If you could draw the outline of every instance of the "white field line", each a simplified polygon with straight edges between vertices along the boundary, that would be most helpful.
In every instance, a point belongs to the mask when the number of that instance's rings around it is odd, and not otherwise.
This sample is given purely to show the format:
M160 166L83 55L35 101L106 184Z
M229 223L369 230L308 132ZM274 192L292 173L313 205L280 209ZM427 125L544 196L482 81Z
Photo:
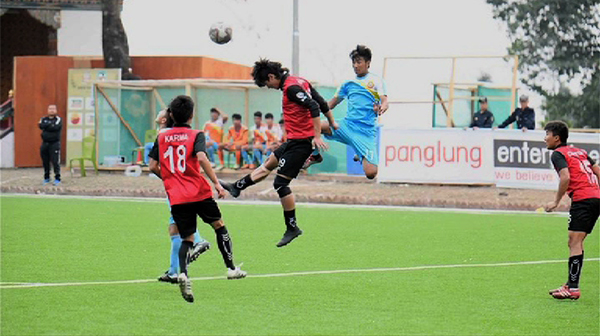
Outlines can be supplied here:
M413 271L437 269L460 268L500 267L511 266L548 264L565 263L565 260L539 260L537 261L507 262L503 263L473 264L426 265L422 266L387 268L354 269L340 270L306 271L283 273L262 274L248 275L248 278L265 278L288 277L317 275L336 274L368 273L373 272L390 272ZM0 283L0 289L23 288L46 287L82 286L89 285L111 285L128 284L151 283L159 282L155 279L140 279L138 280L98 281L94 282L47 283L28 283L20 285ZM224 280L225 276L214 276L212 277L204 277L190 278L194 281L217 280ZM587 258L585 262L600 261L600 258Z
M474 209L452 208L418 207L404 206L369 205L353 204L319 203L304 203L298 202L297 204L303 207L316 208L342 208L346 210L353 209L377 209L397 211L437 212L476 214L499 214L518 215L551 216L568 217L568 212L538 213L534 211L511 210ZM6 193L1 195L2 197L25 198L61 198L87 200L92 200L115 201L122 202L124 201L146 203L160 203L165 204L166 198L137 197L99 196L61 195L31 194ZM219 203L233 205L263 205L280 206L280 202L276 201L244 200L237 200L225 199L216 201Z

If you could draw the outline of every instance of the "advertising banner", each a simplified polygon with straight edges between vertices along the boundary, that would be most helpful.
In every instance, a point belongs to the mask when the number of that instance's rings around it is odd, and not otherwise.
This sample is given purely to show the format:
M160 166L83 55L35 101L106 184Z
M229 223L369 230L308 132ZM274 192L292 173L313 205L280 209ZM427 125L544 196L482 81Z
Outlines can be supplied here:
M553 151L547 149L544 141L545 131L495 130L478 130L446 129L412 130L388 128L381 128L380 157L378 182L438 183L453 184L495 184L499 187L537 189L557 189L558 177L552 166L550 157ZM591 158L598 162L600 158L600 133L571 133L568 140L569 144L586 150Z
M381 131L380 150L380 159L378 177L378 181L383 182L443 183L468 184L493 184L493 156L490 138L492 131L484 131L478 132L449 129L421 130L411 130L387 128L383 127Z
M82 146L84 138L96 136L95 131L95 109L93 89L93 82L107 80L120 80L121 74L120 69L69 69L67 114L66 127L67 136L66 155L67 163L72 158L78 157L82 156Z
M545 131L529 131L525 132L513 130L495 130L493 142L494 160L494 178L498 187L522 188L531 189L556 189L558 185L558 176L552 166L551 159L552 151L547 149L544 141ZM589 156L597 162L600 155L600 134L594 133L570 133L567 144L586 150Z

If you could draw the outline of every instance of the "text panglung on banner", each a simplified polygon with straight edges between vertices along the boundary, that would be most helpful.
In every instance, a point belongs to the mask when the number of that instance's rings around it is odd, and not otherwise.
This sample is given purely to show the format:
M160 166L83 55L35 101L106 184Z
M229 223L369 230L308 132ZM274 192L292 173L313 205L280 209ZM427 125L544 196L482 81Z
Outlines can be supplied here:
M378 180L382 182L450 183L493 183L493 166L492 145L489 132L468 132L452 130L403 130L383 128L381 132L380 157Z
M444 143L440 140L433 145L387 145L385 148L385 165L387 166L394 161L402 162L421 163L426 167L433 167L437 164L458 164L465 163L474 168L479 168L482 164L482 147L478 145L470 147L459 145L455 145Z

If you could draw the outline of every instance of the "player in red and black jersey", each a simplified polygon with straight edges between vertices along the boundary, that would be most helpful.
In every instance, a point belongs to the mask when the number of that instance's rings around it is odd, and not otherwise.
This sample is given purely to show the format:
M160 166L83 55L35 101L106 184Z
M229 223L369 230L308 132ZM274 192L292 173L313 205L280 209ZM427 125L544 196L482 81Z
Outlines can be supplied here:
M555 200L545 205L545 210L549 212L557 208L563 196L567 193L572 200L569 217L569 239L568 243L570 254L568 265L569 272L567 284L549 292L555 299L571 299L575 300L580 297L579 280L584 259L583 241L592 231L600 215L600 189L599 185L600 173L600 167L584 150L567 145L568 127L563 121L551 121L545 127L546 132L545 141L548 149L554 150L551 158L553 165L560 177L559 185Z
M264 163L250 174L232 184L220 181L224 188L229 191L232 196L238 197L242 190L265 179L274 169L278 167L277 175L274 180L274 188L278 193L284 212L286 231L276 247L284 246L303 233L297 225L295 213L295 200L291 190L288 186L292 179L297 177L304 163L313 151L313 146L325 151L328 147L321 137L321 128L320 115L322 111L332 126L335 122L326 102L306 79L290 75L288 69L282 67L280 63L262 59L255 63L252 75L257 86L266 87L283 91L283 118L285 122L287 141L274 151Z
M225 191L219 183L205 152L205 137L202 131L192 129L189 125L193 117L194 103L190 97L181 95L176 97L170 104L168 111L174 123L173 127L159 134L150 155L150 170L162 179L171 205L171 212L182 240L179 252L180 273L178 279L181 292L184 299L190 303L194 300L190 281L187 275L187 268L194 241L198 216L206 223L211 225L215 230L218 246L228 270L227 275L229 279L236 279L245 277L247 273L234 266L231 239L221 217L221 213L217 204L214 200L212 188L201 172L203 170L213 183L220 199L225 196Z

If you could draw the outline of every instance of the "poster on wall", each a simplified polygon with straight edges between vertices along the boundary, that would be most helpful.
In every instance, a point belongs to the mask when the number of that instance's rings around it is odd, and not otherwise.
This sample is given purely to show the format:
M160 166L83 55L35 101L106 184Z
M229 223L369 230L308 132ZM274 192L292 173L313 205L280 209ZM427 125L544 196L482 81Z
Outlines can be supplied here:
M67 138L66 153L67 161L75 157L80 157L83 153L82 149L83 139L87 137L92 137L96 135L95 124L95 110L93 86L93 82L108 80L121 80L121 69L69 69L68 87L67 122Z

